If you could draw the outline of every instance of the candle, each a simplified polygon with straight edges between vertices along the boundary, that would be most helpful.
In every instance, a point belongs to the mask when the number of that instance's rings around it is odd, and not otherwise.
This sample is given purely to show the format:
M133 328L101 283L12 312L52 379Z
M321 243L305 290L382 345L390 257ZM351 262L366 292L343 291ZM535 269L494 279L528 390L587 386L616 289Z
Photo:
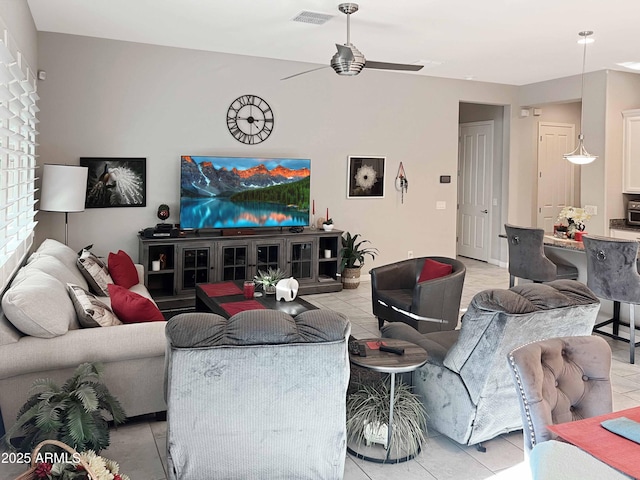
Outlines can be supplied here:
M313 200L312 203L312 214L315 214L315 200Z
M329 218L329 211L327 206L326 213L326 220L330 219Z

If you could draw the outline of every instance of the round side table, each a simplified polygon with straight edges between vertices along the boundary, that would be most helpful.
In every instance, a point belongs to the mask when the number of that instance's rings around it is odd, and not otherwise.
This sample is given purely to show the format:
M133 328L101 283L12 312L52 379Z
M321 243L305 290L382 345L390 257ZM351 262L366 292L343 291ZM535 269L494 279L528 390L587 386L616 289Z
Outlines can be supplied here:
M400 458L390 458L392 432L393 428L393 418L396 374L412 372L426 363L428 356L426 350L415 344L401 340L386 338L357 339L357 342L365 345L369 342L375 343L382 342L390 347L404 348L404 355L399 355L389 352L383 352L378 349L372 349L366 346L366 356L360 356L349 353L350 362L361 367L390 375L389 423L387 427L387 448L383 457L379 458L357 452L348 445L347 449L350 454L365 460L380 463L400 463L412 459L419 453L420 449Z

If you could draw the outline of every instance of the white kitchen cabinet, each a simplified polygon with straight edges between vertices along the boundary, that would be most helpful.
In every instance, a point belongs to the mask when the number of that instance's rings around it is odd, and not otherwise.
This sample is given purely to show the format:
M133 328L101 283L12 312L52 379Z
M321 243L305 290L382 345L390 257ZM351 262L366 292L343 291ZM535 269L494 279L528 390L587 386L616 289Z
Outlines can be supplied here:
M622 111L623 117L623 193L640 193L640 109Z
M640 241L640 230L635 231L633 230L626 230L610 229L610 237L618 239L631 240L635 240Z

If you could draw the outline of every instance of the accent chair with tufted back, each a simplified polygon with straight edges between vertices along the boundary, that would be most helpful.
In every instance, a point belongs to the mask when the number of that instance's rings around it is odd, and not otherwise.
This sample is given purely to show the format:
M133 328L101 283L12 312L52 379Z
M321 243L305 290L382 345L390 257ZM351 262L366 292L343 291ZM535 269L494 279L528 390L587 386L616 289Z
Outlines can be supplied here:
M578 420L612 412L612 393L610 377L611 363L611 349L605 340L596 336L574 336L570 337L555 338L530 343L517 348L509 353L508 358L518 395L523 425L523 433L525 452L529 453L536 444L556 438L545 426Z

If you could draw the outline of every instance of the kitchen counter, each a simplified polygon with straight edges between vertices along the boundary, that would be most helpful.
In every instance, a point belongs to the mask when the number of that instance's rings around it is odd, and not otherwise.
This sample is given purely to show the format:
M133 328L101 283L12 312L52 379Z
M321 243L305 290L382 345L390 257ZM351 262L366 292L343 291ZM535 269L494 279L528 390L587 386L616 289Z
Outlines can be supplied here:
M632 231L640 233L640 226L634 225L628 225L625 219L610 219L609 224L609 229L621 230L625 230Z

